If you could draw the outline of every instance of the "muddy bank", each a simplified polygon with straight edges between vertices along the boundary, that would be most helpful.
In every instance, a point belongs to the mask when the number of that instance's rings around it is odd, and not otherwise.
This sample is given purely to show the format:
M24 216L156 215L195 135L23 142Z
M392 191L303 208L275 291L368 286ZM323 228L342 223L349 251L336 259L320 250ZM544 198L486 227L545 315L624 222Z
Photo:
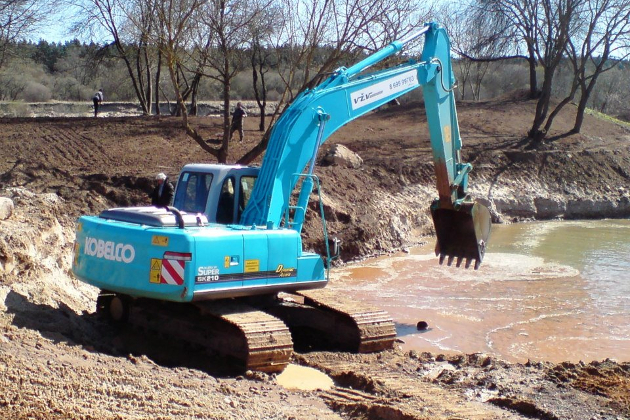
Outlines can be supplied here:
M495 222L524 220L625 218L630 217L630 162L627 155L627 145L630 139L626 139L626 152L621 154L619 150L588 150L566 151L557 150L533 152L529 151L493 153L475 158L477 168L474 189L493 212ZM624 146L624 141L620 141L620 146Z

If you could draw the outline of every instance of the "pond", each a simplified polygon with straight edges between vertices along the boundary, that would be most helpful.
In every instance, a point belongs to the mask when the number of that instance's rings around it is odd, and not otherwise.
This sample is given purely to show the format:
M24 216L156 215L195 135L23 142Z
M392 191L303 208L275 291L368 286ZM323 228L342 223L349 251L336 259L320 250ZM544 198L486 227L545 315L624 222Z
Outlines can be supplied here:
M528 360L571 361L587 361L611 358L621 361L630 361L630 220L604 220L600 221L575 221L541 222L493 226L488 252L479 270L440 266L433 252L434 243L412 249L408 254L401 253L334 270L330 287L390 313L395 321L403 349L444 353L462 352L467 353L483 352L512 362L524 362ZM416 324L424 320L429 326L425 331L417 331Z

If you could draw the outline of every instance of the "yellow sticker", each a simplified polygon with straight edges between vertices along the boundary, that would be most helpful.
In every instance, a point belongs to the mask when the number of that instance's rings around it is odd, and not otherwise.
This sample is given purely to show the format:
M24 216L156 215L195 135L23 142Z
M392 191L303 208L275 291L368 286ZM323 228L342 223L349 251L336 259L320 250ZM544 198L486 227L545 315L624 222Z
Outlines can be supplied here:
M451 141L451 127L448 125L447 125L443 127L443 138L445 143L450 143Z
M79 243L75 241L74 244L74 257L73 262L74 266L78 266L78 262L80 247Z
M160 259L151 259L150 276L149 281L152 283L160 283L160 277L162 265L162 260Z
M248 273L252 272L256 272L260 271L260 261L258 260L245 260L244 268L244 272Z
M225 268L229 268L230 267L230 263L231 259L230 256L225 256L224 261L224 266Z
M77 232L81 232L82 230L82 223L78 223L77 226Z
M153 235L152 238L152 245L159 246L168 246L169 241L169 237L165 236Z

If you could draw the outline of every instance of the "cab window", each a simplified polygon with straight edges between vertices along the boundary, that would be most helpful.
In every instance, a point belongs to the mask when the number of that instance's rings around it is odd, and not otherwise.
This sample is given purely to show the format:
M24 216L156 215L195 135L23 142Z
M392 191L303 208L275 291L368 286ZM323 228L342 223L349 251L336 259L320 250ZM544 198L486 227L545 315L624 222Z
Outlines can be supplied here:
M180 177L178 184L176 195L174 199L174 206L180 210L192 213L204 213L209 191L213 179L213 175L209 173L204 173L184 172Z
M251 196L252 191L257 177L253 176L242 176L240 179L240 185L238 201L239 204L238 209L237 220L240 220L242 213L248 202Z
M216 221L217 223L228 224L234 223L234 201L235 183L233 177L225 178L221 191L217 207Z

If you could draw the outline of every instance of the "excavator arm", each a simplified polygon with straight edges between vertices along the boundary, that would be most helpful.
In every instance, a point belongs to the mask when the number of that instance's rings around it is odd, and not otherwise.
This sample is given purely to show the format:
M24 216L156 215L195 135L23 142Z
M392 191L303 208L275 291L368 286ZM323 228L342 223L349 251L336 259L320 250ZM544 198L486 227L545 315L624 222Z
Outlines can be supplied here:
M482 261L490 227L489 213L485 207L472 201L466 192L471 165L460 161L461 144L453 91L455 80L451 66L449 41L445 30L434 23L429 23L420 31L404 39L396 41L349 68L340 68L315 88L302 92L285 111L273 127L258 179L239 224L278 227L284 221L284 226L301 231L310 194L313 188L313 171L318 150L327 138L345 124L417 88L422 86L430 134L439 198L430 205L437 236L436 252L442 262L447 256L449 265L456 257L458 266L465 259L467 267L474 260L476 269ZM366 69L402 50L405 45L422 35L426 36L421 60L411 60L399 66L365 74ZM301 177L301 183L296 206L290 206L291 196ZM291 223L287 223L290 207L293 211Z

